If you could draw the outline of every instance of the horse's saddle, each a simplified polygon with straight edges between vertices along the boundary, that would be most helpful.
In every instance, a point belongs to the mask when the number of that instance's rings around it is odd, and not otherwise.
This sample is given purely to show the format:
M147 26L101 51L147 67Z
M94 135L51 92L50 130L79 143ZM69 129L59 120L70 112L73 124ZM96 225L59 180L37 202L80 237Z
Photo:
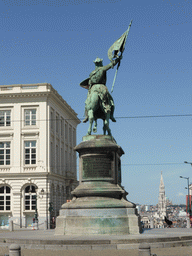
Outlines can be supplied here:
M103 100L104 97L108 94L109 94L108 90L106 86L102 84L94 84L90 89L90 93L95 92L97 92L100 98Z

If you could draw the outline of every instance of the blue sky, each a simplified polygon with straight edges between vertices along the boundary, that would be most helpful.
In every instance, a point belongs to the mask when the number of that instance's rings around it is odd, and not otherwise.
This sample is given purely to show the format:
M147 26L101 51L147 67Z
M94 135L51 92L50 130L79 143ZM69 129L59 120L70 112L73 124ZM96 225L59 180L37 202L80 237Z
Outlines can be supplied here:
M179 179L180 175L192 178L192 170L190 165L183 164L184 161L192 161L192 149L191 140L192 116L138 118L142 116L180 115L191 114L192 56L192 42L191 25L192 2L188 0L136 0L132 1L124 0L80 0L76 1L50 0L29 1L19 0L1 0L0 5L0 30L1 34L0 45L0 85L40 83L46 82L50 83L77 113L79 118L83 118L84 112L84 107L87 91L79 86L80 82L88 77L94 66L93 60L97 57L103 58L104 65L109 63L107 52L110 46L124 33L132 18L133 21L112 96L115 102L115 116L118 123L110 123L112 133L117 142L124 150L125 154L122 158L122 184L129 193L128 200L142 204L156 204L158 200L158 194L161 171L163 172L166 194L173 203L184 203L187 183L185 179ZM87 132L88 124L81 123L77 130L77 143L81 142L82 138ZM108 71L107 85L110 91L116 68ZM98 121L99 129L98 133L102 133L102 122Z

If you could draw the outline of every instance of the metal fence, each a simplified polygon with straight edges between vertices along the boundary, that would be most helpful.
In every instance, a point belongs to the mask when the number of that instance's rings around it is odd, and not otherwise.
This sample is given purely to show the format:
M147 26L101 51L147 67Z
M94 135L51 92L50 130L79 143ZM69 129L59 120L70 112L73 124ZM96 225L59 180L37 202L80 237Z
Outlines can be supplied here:
M37 223L33 223L35 224L30 227L32 230L35 230L39 229L40 226L44 225L44 230L48 229L47 228L47 221L44 222L39 224ZM24 226L20 226L20 225L15 223L12 221L10 221L9 224L9 231L14 231L14 226L18 226L20 228L25 228L29 229L29 227Z

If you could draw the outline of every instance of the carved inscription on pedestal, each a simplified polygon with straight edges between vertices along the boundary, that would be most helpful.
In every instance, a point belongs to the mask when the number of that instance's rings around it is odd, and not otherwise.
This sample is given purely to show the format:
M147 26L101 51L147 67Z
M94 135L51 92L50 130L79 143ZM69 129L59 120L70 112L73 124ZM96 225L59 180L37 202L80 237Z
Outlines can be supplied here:
M110 178L111 176L111 158L105 155L99 155L97 156L87 156L83 157L83 179L92 178Z

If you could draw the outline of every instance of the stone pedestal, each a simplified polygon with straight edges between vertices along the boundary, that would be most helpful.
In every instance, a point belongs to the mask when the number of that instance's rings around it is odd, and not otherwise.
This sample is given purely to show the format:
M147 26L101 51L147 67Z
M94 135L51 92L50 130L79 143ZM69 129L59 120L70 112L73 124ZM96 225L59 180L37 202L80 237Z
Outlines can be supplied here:
M79 154L79 186L72 192L73 198L71 202L63 204L61 208L60 213L56 220L56 224L55 235L79 235L102 234L118 235L129 234L138 234L140 230L140 221L134 204L126 200L126 195L128 194L121 185L121 162L120 157L124 153L121 147L117 145L113 137L102 135L91 135L83 137L83 141L74 148Z

